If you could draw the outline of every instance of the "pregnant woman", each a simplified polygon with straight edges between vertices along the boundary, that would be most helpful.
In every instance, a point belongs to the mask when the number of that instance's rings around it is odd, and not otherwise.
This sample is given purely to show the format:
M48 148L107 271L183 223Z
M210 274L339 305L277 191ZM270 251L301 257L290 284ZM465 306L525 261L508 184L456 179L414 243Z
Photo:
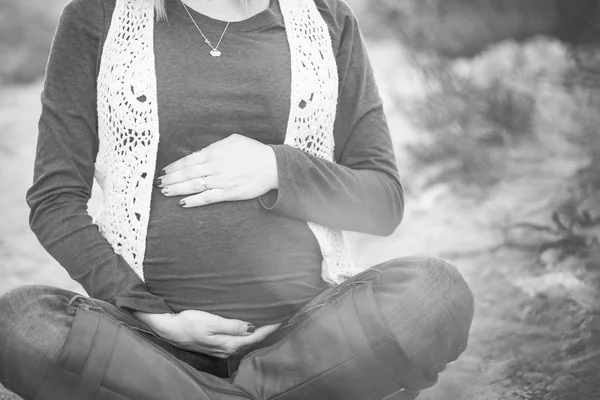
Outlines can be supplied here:
M342 230L389 236L403 216L403 194L386 119L356 19L343 0L72 0L65 8L56 33L46 73L33 185L27 194L31 227L44 247L83 286L89 297L52 287L33 286L16 289L0 298L0 383L26 399L414 399L420 390L434 385L440 372L465 349L473 311L473 296L459 273L450 264L430 256L395 259L357 274L345 243ZM87 212L94 176L103 190L103 208L94 220Z

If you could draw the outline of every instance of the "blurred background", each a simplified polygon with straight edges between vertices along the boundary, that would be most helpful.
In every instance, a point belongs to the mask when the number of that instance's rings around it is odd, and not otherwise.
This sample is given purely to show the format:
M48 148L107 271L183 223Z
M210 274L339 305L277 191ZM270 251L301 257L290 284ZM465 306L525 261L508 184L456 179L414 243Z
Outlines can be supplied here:
M352 235L357 258L364 267L401 255L424 254L446 257L457 265L475 292L477 307L468 351L441 376L439 384L421 395L424 400L485 400L516 399L539 400L600 400L600 0L349 0L361 23L387 109L401 173L407 192L406 219L396 233L386 238ZM0 181L4 182L0 200L0 294L22 284L44 284L82 291L45 252L28 228L28 210L23 197L31 181L40 104L39 97L52 35L65 0L0 0ZM0 387L0 399L17 399ZM90 205L91 212L99 207L94 199Z

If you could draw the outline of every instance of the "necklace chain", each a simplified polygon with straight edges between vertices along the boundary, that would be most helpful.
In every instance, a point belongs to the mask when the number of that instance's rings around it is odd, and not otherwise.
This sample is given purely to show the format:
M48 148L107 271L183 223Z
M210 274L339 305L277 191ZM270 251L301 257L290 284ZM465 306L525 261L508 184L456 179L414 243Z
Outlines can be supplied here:
M217 50L230 24L228 21L222 33L216 46L213 46L209 39L206 37L192 16L188 8L182 0L181 2L188 15L199 32L204 39L205 43L211 48L210 54L214 57L221 57L221 51Z

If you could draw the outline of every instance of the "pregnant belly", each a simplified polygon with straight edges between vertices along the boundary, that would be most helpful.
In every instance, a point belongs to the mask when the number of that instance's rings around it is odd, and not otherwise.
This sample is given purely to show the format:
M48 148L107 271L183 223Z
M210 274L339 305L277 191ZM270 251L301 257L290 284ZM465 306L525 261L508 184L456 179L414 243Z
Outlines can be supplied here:
M144 269L146 283L150 291L163 298L175 312L191 309L207 311L228 318L234 318L260 325L281 321L295 312L327 287L320 277L321 255L317 242L306 223L281 216L263 209L257 200L221 203L192 209L184 209L178 206L179 199L168 198L153 192L151 215L148 230Z

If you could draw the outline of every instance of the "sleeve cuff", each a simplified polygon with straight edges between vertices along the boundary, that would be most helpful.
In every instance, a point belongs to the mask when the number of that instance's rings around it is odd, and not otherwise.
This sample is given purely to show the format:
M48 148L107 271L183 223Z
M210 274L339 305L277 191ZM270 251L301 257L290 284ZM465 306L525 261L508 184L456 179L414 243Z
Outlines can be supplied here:
M143 299L127 298L119 297L115 299L114 304L117 307L125 310L129 312L133 312L138 311L153 314L162 314L173 313L173 311L162 299L158 298L154 300L150 299Z
M270 145L274 151L276 159L278 175L278 189L272 190L258 198L259 202L264 209L273 211L280 208L285 202L286 197L289 193L290 180L288 168L289 165L286 145Z

